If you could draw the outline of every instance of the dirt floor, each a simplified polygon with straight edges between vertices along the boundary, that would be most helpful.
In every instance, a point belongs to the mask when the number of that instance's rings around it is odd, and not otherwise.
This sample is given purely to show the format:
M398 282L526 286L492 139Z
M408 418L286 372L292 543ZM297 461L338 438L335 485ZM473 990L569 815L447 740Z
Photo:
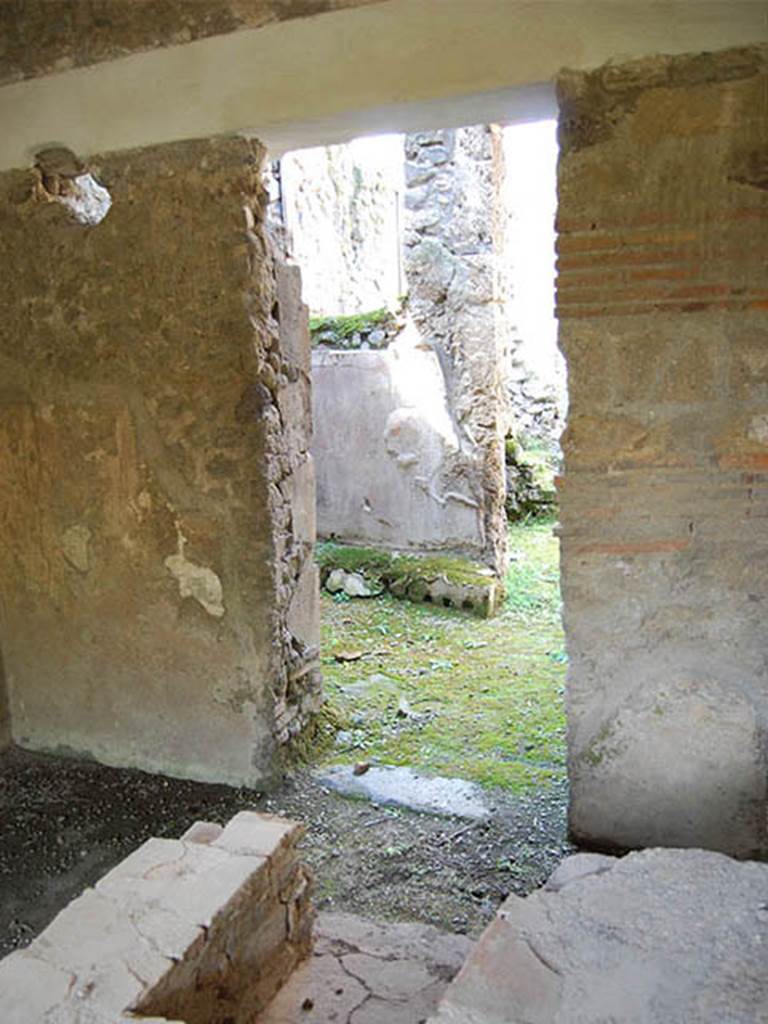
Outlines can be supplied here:
M313 778L311 765L297 771L270 795L10 750L0 756L0 956L29 942L65 904L151 835L177 837L195 820L227 821L236 811L248 808L280 813L305 822L304 856L316 875L316 904L320 910L353 912L372 918L420 922L471 935L479 933L508 892L525 894L540 885L567 852L563 693L565 669L557 583L557 542L548 523L512 529L508 604L499 617L485 622L464 614L384 598L345 603L324 596L323 643L328 709L310 759L314 763L401 764L429 773L470 779L486 788L495 808L489 820L475 823L351 800L326 790Z
M279 812L306 822L305 857L317 877L316 902L319 908L357 912L373 918L427 922L453 931L477 934L508 892L526 893L540 884L568 850L564 835L565 793L559 786L532 798L501 799L490 822L469 827L466 821L381 808L326 792L302 772L269 797L253 792L166 778L84 762L47 757L11 749L0 756L0 956L28 943L65 904L151 835L177 837L195 820L224 821L244 807Z

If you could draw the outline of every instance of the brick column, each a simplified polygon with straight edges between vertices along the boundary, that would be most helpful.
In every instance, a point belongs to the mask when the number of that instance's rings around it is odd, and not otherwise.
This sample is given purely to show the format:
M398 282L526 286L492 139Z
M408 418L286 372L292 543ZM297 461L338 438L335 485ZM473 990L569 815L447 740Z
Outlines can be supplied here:
M572 833L580 840L607 846L673 845L710 847L746 857L766 852L767 718L768 518L768 47L757 47L714 54L650 59L588 73L564 73L560 80L559 257L558 300L560 343L569 364L570 408L561 494L565 614L570 660L568 700Z

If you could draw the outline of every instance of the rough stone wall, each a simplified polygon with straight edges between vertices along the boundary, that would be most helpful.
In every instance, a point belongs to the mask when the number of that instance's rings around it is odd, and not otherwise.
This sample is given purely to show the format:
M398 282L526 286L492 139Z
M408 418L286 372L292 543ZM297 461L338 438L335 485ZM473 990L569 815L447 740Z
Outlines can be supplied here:
M339 9L376 3L382 0L194 0L103 0L4 0L0 0L0 84L97 63L136 52L174 45L299 17L305 17Z
M2 648L0 646L0 751L11 743L11 727L6 677L2 652Z
M768 287L768 47L686 57L658 58L562 76L558 224L560 342L569 367L570 409L561 500L563 587L570 663L568 697L572 832L578 839L597 844L703 846L743 856L765 854L768 768L768 666L765 641L765 611L768 598Z
M262 149L241 139L191 142L103 156L92 161L94 176L111 190L113 207L104 221L91 229L72 222L31 171L10 172L0 177L0 293L5 311L0 331L0 502L0 630L15 741L26 747L91 755L106 762L231 783L254 783L271 775L276 745L317 700L317 583L311 555L314 533L310 422L309 339L296 271L275 264L262 225L265 200L259 182Z
M468 128L416 133L406 137L405 265L410 309L424 343L436 352L444 375L449 404L461 447L454 466L447 466L447 475L464 478L460 488L442 488L447 493L468 489L483 511L483 538L477 555L500 573L504 568L506 533L503 441L508 421L504 376L508 357L508 323L505 305L507 290L503 267L505 213L501 195L503 163L499 129L480 126Z
M353 144L308 149L287 154L280 162L282 213L288 251L302 269L303 295L312 313L321 315L352 314L386 307L394 310L403 288L400 269L400 209L402 186L402 145L397 138L392 141L399 157L397 169L358 158Z

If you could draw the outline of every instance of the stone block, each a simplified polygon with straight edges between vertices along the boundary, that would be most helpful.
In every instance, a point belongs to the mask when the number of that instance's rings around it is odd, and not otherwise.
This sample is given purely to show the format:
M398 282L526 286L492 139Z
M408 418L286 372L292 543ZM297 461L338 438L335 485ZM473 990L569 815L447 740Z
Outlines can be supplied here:
M275 267L279 316L281 353L284 359L309 376L310 372L311 348L307 307L302 302L301 273L299 268L278 260Z
M6 1024L24 1024L51 1019L57 1008L64 1004L70 995L75 977L72 972L53 965L25 950L12 953L0 961L0 996L3 1008L3 1018Z
M316 504L314 462L310 454L293 470L288 483L292 523L292 535L295 543L303 543L314 544L316 537Z
M508 1024L512 1021L524 1021L528 1024L553 1024L562 999L562 979L536 953L527 940L508 919L497 917L485 931L466 963L446 992L437 1013L432 1019L437 1024Z
M318 568L310 554L304 561L287 610L286 624L291 634L295 637L307 648L318 648L320 641L320 589Z
M663 1024L675 1021L703 1024L751 1024L764 1019L768 1001L768 983L765 972L765 894L768 883L768 865L738 862L710 851L651 849L615 860L610 870L585 875L555 890L541 890L524 899L511 897L479 940L458 976L449 986L434 1020L435 1024L509 1024L510 1020L546 1024L568 1021L614 1021Z
M295 823L244 811L224 827L198 821L181 840L151 839L65 908L27 950L0 960L0 994L3 1024L25 1024L46 1019L61 1024L111 1024L136 1018L185 1022L189 1024L223 1024L228 1020L250 1019L271 997L309 949L312 920L309 877L297 862L294 846L302 831Z
M269 858L297 842L303 832L303 825L275 816L246 811L241 811L232 818L214 844L218 848L234 854Z
M220 836L224 827L217 823L205 822L200 822L195 822L181 837L181 842L194 842L209 845Z

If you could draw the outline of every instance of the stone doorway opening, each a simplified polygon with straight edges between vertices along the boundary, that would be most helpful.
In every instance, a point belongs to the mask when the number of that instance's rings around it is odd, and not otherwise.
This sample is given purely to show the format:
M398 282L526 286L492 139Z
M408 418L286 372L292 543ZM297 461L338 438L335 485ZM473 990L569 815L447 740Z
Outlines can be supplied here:
M565 845L564 644L561 626L554 484L565 405L565 371L557 347L553 306L557 144L555 123L549 120L501 128L486 125L357 139L353 143L285 154L268 172L273 236L301 271L313 342L313 454L317 481L318 555L322 593L321 659L327 697L320 730L305 751L323 787L366 798L380 808L384 828L399 807L464 815L469 856L477 859L476 903L489 906L495 894L526 886L562 854ZM521 815L530 826L520 847L492 858L484 824L499 808L508 821ZM330 871L321 882L320 901L333 900L344 883ZM412 847L400 837L386 845L396 871ZM443 920L453 928L473 927L467 911Z

